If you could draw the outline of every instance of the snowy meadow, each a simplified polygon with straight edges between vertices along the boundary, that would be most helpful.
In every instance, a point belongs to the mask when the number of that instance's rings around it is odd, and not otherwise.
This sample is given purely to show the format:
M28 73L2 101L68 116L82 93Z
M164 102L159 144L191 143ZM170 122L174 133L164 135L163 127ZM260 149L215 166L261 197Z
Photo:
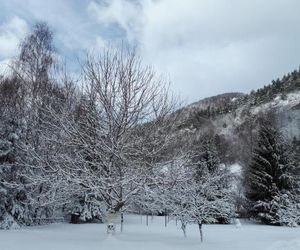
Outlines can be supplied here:
M114 235L107 235L105 224L80 224L76 225L68 224L55 224L43 226L37 226L15 230L0 231L0 249L3 250L69 250L87 250L106 249L115 250L124 249L137 250L141 249L148 250L161 250L182 249L191 250L195 249L210 250L273 250L296 250L300 249L300 228L269 226L253 224L246 220L241 222L242 226L237 228L235 224L225 225L204 225L204 243L200 242L198 227L197 225L189 225L187 229L187 237L184 238L178 222L177 227L175 221L170 221L166 228L164 225L164 217L157 216L149 217L149 225L146 227L146 216L132 215L125 215L125 221L124 230L121 234L119 227Z

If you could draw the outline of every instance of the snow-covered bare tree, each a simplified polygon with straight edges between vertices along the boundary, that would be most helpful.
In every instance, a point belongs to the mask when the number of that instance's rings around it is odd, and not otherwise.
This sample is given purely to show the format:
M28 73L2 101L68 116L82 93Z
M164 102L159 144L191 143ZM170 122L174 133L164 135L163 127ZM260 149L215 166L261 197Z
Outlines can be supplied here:
M161 188L165 191L161 193L164 195L160 198L164 201L166 207L169 212L171 217L173 217L181 222L181 228L185 238L187 235L186 230L187 224L193 222L191 216L189 202L189 198L186 192L190 186L194 179L194 171L190 171L189 166L189 159L185 156L178 158L173 160L167 167L164 177L164 184Z
M210 172L209 167L205 165L205 161L201 161L201 165L195 163L195 154L187 153L161 166L161 170L156 170L157 175L156 179L159 180L157 187L161 190L156 194L156 199L161 200L160 204L167 209L171 217L181 221L181 229L186 237L186 226L190 223L195 223L199 226L201 241L203 240L202 225L206 223L229 223L234 214L234 201L232 193L231 180L232 176L227 169L223 169L220 165L216 165ZM210 167L212 160L210 157L208 163ZM202 171L198 170L202 167ZM213 162L217 160L215 158Z
M227 179L231 177L225 172L220 172L218 173L210 174L203 176L195 182L191 183L190 187L186 189L186 194L188 197L189 214L193 222L198 223L201 241L203 241L202 225L206 223L218 223L221 219L228 223L230 218L234 217L234 201L232 195L231 190L229 186L225 186L221 183L227 182Z
M77 190L83 190L105 204L107 211L116 212L123 211L136 193L143 189L154 164L168 144L171 136L165 133L172 124L174 116L170 116L176 104L168 93L167 85L157 77L151 68L143 65L134 51L124 49L120 51L106 50L97 57L88 56L83 68L84 92L71 110L64 109L58 114L54 109L47 109L47 115L52 118L47 120L48 131L44 137L45 141L51 141L51 147L56 149L55 159L51 158L51 164L41 164L40 168L51 170L55 176L60 175L72 185L73 192L81 193ZM46 161L44 156L41 161L49 162L49 156Z

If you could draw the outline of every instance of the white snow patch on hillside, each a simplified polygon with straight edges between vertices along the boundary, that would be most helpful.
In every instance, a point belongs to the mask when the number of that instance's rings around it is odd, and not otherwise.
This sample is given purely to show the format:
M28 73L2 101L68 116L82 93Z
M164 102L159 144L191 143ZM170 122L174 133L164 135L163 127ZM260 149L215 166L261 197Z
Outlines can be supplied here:
M233 164L229 167L229 168L231 172L232 173L238 176L241 176L242 166L237 163Z
M298 92L295 92L287 94L286 98L282 99L280 95L276 96L272 102L270 102L260 105L256 107L251 110L252 114L258 114L259 112L267 110L271 108L280 108L284 107L286 108L290 108L300 103L300 91L296 91Z

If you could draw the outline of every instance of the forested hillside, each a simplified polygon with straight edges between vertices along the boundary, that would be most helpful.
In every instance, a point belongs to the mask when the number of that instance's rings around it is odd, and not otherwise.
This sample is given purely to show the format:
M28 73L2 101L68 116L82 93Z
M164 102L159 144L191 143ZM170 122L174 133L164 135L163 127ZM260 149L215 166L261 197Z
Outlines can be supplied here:
M244 149L253 147L257 133L258 122L258 118L272 112L276 118L274 123L289 140L296 142L300 140L300 71L296 70L286 75L281 79L274 80L271 84L267 85L260 89L251 91L249 94L235 93L228 93L208 98L187 106L180 110L181 113L178 122L177 132L191 135L193 137L201 136L201 134L209 133L216 137L216 141L219 146L219 151L223 159L223 164L231 164L237 162L243 165L247 163L248 159L244 159Z

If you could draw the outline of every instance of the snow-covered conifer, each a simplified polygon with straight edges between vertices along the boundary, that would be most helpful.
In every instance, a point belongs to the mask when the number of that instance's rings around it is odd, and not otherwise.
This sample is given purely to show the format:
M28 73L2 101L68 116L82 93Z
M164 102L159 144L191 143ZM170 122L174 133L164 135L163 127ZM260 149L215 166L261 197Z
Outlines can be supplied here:
M272 123L272 119L264 119L261 121L257 146L254 150L251 163L250 163L246 172L245 171L246 194L247 197L250 202L250 212L255 218L259 218L263 223L277 224L277 209L280 210L280 206L275 205L283 201L277 194L283 194L287 192L295 193L297 185L297 167L290 149L285 139L278 130ZM284 195L284 197L290 197L285 195Z

